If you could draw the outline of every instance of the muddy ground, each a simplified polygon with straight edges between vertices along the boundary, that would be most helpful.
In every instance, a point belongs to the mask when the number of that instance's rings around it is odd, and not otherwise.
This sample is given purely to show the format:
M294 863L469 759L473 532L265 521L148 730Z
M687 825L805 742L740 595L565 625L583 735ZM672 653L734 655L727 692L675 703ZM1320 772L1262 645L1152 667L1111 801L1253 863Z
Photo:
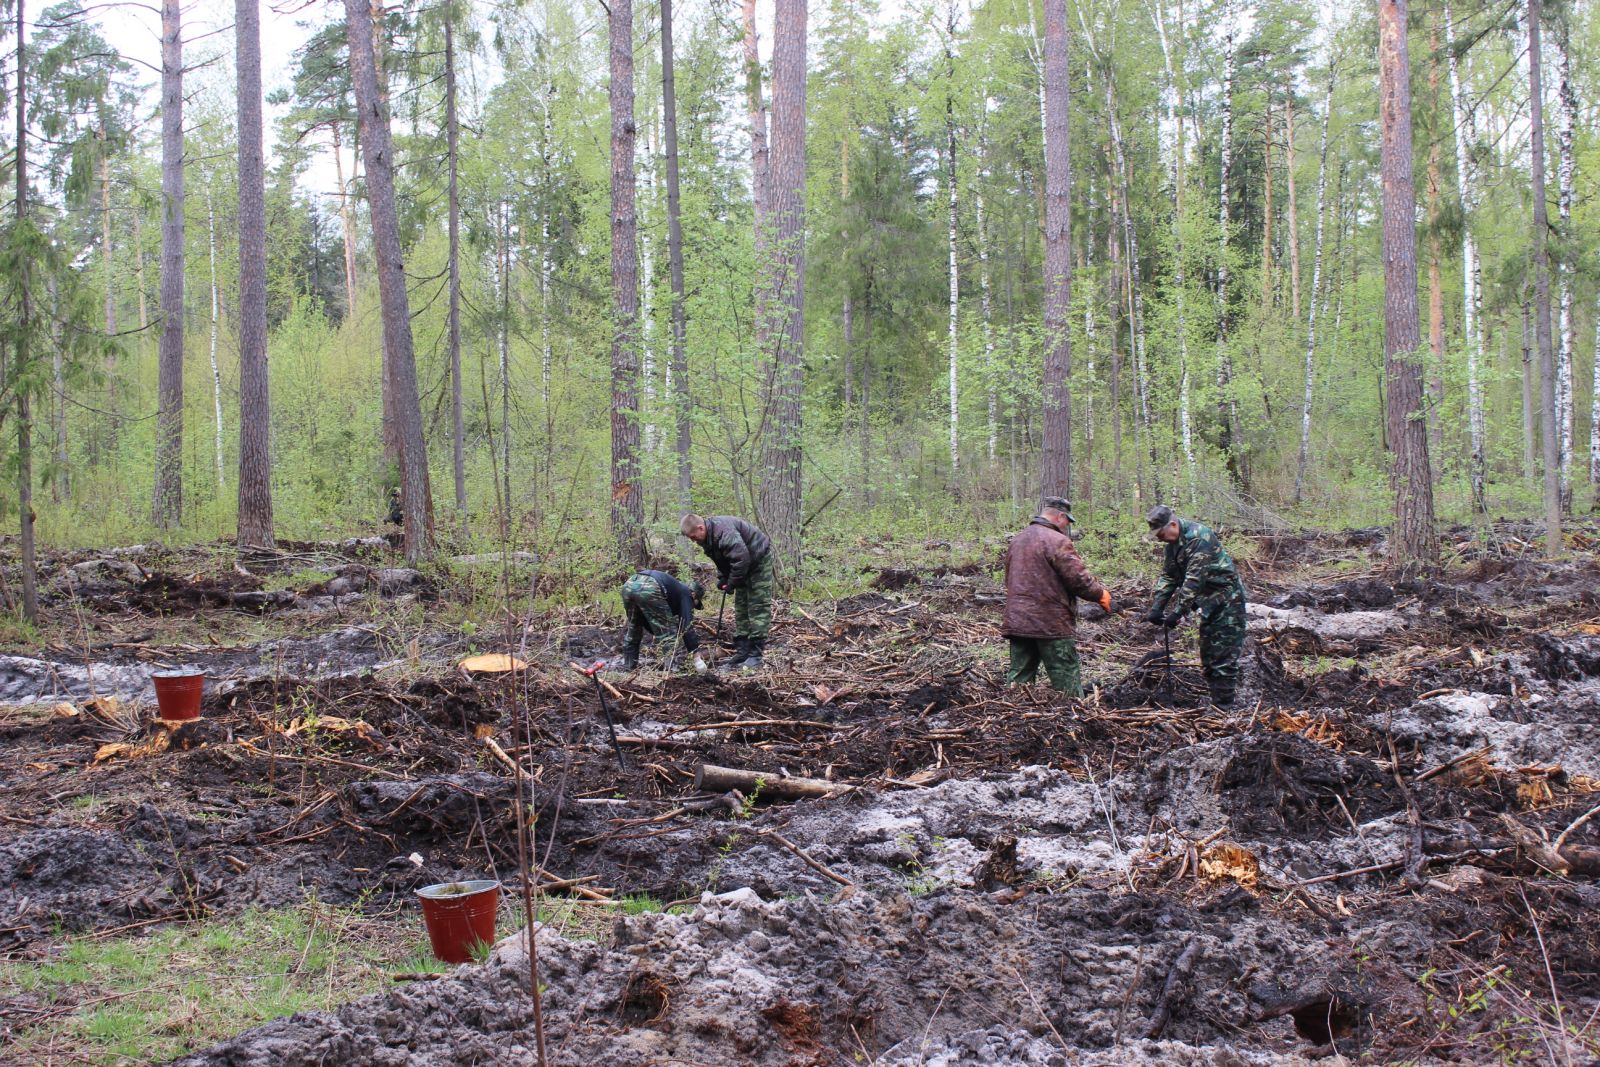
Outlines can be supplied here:
M1578 532L1570 561L1540 561L1536 532L1503 525L1482 541L1459 535L1443 578L1394 586L1380 574L1381 534L1234 536L1253 598L1244 693L1229 712L1205 706L1191 631L1177 639L1170 671L1136 612L1087 612L1080 640L1094 692L1082 702L1004 686L998 587L988 565L905 564L865 570L859 595L782 611L762 675L707 678L609 675L626 769L619 769L591 682L563 666L613 650L618 633L594 610L543 615L467 634L394 621L430 617L454 591L434 576L397 576L378 544L307 545L227 579L186 574L138 552L60 561L57 570L112 585L86 616L101 638L21 657L54 667L12 666L6 699L34 701L0 718L0 953L41 960L76 932L122 933L303 900L409 907L415 887L461 876L517 880L518 764L542 882L620 916L600 942L538 938L544 1034L552 1064L1297 1064L1340 1054L1353 1062L1588 1062L1600 1056L1600 818L1580 821L1600 803L1600 576L1593 531ZM473 1064L538 1062L525 939L514 936L487 961L331 1012L283 1019L186 1058L183 1064ZM218 674L201 723L173 732L150 725L143 686L151 668L196 661ZM225 634L249 613L283 622L270 643L162 643L171 619ZM449 664L473 649L510 647L533 665L517 677L469 678ZM756 789L705 795L693 783L701 763L760 772ZM830 795L787 801L772 783L791 775L834 783ZM667 907L621 918L620 897L642 894ZM320 574L309 585L269 580L310 560ZM1117 586L1118 601L1141 608L1148 588Z

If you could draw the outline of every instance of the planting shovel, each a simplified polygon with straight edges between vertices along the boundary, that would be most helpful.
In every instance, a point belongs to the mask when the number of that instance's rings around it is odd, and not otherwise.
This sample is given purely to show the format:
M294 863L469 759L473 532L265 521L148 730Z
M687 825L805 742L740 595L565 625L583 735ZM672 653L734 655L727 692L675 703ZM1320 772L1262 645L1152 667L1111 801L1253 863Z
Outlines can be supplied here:
M573 663L569 666L590 678L594 685L608 728L612 745L621 769L626 771L626 763L618 740L613 717L603 689L598 678L598 673L604 665L605 660L599 660L586 669Z

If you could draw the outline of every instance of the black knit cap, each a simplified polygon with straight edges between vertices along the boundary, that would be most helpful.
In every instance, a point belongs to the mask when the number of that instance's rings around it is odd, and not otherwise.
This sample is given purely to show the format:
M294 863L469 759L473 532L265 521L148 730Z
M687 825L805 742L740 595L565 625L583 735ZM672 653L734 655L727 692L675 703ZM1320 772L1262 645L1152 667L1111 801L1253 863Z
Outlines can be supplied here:
M1071 513L1072 506L1069 500L1059 497L1045 497L1043 501L1042 510L1055 510L1065 514L1070 523L1076 523L1075 517Z
M1147 524L1152 531L1162 529L1173 521L1175 516L1171 508L1165 505L1157 505L1150 510L1146 518Z

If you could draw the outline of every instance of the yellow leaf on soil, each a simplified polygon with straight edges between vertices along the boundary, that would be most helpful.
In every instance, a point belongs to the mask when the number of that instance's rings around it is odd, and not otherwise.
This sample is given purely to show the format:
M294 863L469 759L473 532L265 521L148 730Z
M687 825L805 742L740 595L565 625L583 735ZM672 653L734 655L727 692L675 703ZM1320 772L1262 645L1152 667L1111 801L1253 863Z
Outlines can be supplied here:
M509 655L496 653L475 656L462 660L459 665L461 669L470 673L504 673L524 670L527 666L525 662Z
M116 742L102 745L97 750L93 761L94 765L116 758L134 759L154 755L164 751L169 747L171 735L169 731L163 730L154 734L144 742L133 744Z
M1246 888L1254 887L1259 877L1259 862L1251 852L1232 842L1222 841L1208 848L1200 859L1200 872L1203 877L1214 880L1231 880Z

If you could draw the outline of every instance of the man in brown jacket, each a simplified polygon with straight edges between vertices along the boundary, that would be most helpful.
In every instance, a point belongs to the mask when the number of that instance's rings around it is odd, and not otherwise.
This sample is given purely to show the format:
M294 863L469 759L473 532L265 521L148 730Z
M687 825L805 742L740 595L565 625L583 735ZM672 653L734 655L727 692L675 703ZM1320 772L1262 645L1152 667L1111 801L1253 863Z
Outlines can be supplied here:
M1052 496L1024 530L1013 536L1005 559L1006 597L1002 629L1010 644L1009 682L1016 684L1033 682L1042 663L1053 688L1070 696L1083 695L1075 638L1078 597L1098 602L1105 611L1111 611L1111 595L1087 570L1068 534L1072 521L1069 502Z

